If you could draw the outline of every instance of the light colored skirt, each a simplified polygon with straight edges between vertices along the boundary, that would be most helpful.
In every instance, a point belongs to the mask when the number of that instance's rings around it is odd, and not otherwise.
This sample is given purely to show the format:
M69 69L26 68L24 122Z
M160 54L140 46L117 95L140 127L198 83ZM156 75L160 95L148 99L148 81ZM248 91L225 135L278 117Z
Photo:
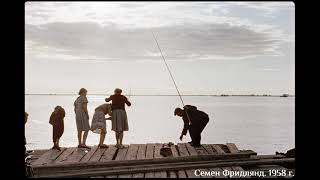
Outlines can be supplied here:
M90 130L89 119L89 118L86 113L82 110L77 110L75 111L76 117L76 123L78 132L83 131L88 131Z
M128 123L126 111L122 109L116 109L112 111L112 130L115 131L128 131L129 127L128 129Z
M102 111L96 110L94 114L92 120L91 127L91 131L95 133L100 134L102 129L103 130L106 132L106 124L105 115Z

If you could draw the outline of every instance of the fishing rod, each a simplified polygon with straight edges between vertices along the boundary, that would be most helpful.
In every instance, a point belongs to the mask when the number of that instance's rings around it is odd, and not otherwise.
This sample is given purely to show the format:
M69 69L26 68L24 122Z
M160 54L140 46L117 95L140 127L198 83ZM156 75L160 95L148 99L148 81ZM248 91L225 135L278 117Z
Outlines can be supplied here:
M155 36L152 30L151 31L156 42L158 48L161 54L163 60L166 66L169 73L174 84L179 96L183 106L184 106L184 103L179 91L179 90L174 79L169 67L162 53L161 49Z
M157 46L159 50L163 60L169 73L174 84L179 96L182 103L183 107L185 106L179 90L174 79L170 69L164 57L161 49L156 38L156 37L151 29L150 29L154 38L154 39L156 42ZM185 111L187 115L187 117L189 121L190 122L191 122L187 111Z

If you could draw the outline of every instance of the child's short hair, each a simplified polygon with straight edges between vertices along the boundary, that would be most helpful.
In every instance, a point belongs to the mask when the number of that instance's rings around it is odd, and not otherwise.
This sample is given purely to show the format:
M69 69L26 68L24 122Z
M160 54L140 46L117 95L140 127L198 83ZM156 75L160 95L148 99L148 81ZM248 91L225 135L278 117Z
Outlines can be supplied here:
M63 107L59 106L57 106L56 105L55 110L61 109Z
M122 90L120 88L116 88L114 91L115 94L121 94L122 92Z
M85 88L81 88L79 91L78 95L80 95L84 92L88 92L87 91Z

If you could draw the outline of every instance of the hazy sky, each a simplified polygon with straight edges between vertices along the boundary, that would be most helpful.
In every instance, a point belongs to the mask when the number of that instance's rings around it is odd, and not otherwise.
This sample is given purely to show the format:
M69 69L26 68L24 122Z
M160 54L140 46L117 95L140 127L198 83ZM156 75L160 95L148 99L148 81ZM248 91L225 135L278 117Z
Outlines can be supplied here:
M119 87L126 93L131 90L131 94L177 94L152 35L151 30L154 32L179 88L182 94L219 94L223 93L232 94L272 94L295 93L295 5L291 2L26 2L25 7L25 93L77 93L81 87L87 88L90 93L112 93L114 88Z

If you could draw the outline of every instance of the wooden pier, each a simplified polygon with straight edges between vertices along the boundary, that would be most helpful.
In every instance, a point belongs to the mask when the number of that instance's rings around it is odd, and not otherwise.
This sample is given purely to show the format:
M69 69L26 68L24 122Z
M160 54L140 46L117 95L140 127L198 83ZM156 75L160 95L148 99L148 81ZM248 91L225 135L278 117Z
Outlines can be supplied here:
M273 177L292 177L294 173L294 168L285 168L294 165L295 158L289 158L279 155L272 155L258 156L253 150L239 150L234 143L218 144L204 144L199 147L194 147L187 143L179 143L170 147L173 156L165 157L160 154L160 149L164 147L164 144L158 143L153 144L137 144L125 145L125 148L119 149L112 145L107 148L102 149L94 146L89 149L72 147L64 148L60 151L56 150L36 150L31 154L32 158L31 163L36 177L75 177L98 178L201 178L219 178L238 177L233 175L223 175L223 171L261 171L265 172L266 177L270 177L269 170L286 171L286 175L272 176ZM221 172L211 176L197 176L194 170L206 172Z

